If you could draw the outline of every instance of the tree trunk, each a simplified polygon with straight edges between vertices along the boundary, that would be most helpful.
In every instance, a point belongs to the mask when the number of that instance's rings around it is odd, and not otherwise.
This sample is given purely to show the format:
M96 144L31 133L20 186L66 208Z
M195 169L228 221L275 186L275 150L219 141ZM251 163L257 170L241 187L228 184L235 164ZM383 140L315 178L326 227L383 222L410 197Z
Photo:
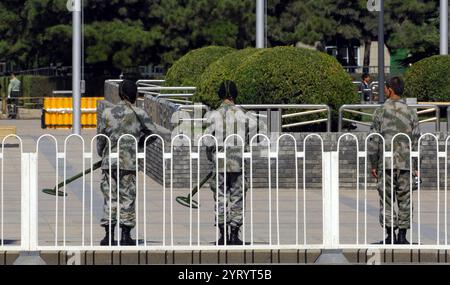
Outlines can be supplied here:
M369 73L370 58L371 54L370 55L371 50L371 46L372 42L371 40L365 40L364 45L364 60L363 64L364 68L363 69L363 73Z

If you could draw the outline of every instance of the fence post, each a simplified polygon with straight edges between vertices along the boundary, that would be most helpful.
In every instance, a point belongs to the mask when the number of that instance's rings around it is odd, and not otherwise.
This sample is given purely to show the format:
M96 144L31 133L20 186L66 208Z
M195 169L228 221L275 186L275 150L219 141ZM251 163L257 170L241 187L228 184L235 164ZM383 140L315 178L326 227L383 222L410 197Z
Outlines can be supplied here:
M21 247L23 251L21 251L19 257L14 261L14 265L45 265L44 260L40 257L40 253L37 249L38 243L38 219L37 217L38 213L37 170L37 153L22 153L21 162Z
M450 134L450 107L447 107L447 132L449 132Z
M322 168L323 208L323 242L324 248L315 263L322 264L346 264L348 261L343 254L341 250L338 249L340 241L339 237L339 168L338 151L334 152L324 152L322 155Z

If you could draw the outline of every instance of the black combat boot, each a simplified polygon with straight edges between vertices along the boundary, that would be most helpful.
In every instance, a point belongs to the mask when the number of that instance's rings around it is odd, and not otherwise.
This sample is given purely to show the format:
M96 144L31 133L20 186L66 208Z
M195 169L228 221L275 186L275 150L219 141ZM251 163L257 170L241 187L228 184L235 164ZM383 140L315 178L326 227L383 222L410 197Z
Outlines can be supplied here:
M111 234L111 246L112 245L117 245L117 241L114 240L115 225L111 225L111 233L110 233L109 229L109 225L107 225L102 227L106 228L105 229L105 237L100 241L100 245L103 246L109 246L109 240Z
M136 245L136 240L133 240L130 233L132 229L132 227L121 225L121 236L120 245L123 246L131 246Z
M399 229L398 237L397 240L396 244L410 244L410 242L406 239L407 229Z
M230 240L229 244L232 245L243 245L243 243L239 238L239 231L240 227L231 226L230 235Z
M217 241L217 245L225 245L225 235L224 230L225 232L224 225L225 224L219 224L219 227L218 225L220 235L218 240ZM227 241L228 243L228 239L227 237Z
M385 244L395 244L397 243L397 239L395 231L395 228L394 231L394 235L392 240L392 236L391 231L393 230L389 227L386 227L387 236L385 240ZM383 243L382 241L381 243Z

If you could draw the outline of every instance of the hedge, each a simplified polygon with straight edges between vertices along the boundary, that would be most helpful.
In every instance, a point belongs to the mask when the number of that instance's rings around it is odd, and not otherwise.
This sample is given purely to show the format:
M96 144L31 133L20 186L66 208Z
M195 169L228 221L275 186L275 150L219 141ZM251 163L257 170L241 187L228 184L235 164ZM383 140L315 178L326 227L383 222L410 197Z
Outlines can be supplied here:
M359 99L350 77L334 57L318 51L292 47L276 47L262 50L257 52L245 51L236 52L225 57L213 64L207 69L208 73L202 76L198 93L195 97L212 107L217 107L217 90L213 90L222 75L224 79L230 79L236 82L239 92L237 103L244 104L327 104L333 109L333 121L336 125L338 115L337 111L341 105L346 104L358 103ZM308 117L308 119L317 119L318 115ZM230 58L236 56L235 62ZM227 71L223 71L227 68L231 69Z
M193 98L194 102L201 102L209 106L216 107L220 104L220 100L216 94L222 81L225 80L235 80L235 73L238 67L246 62L246 61L251 60L251 56L252 56L263 51L262 49L248 48L247 49L239 50L228 54L214 62L205 70L200 79L198 89Z
M191 51L174 63L168 71L165 79L167 86L198 86L200 77L208 66L225 55L234 51L234 49L229 47L214 46L210 46Z
M413 97L418 99L418 101L427 102L450 101L450 55L436 55L419 61L411 66L405 75L405 95L408 97Z

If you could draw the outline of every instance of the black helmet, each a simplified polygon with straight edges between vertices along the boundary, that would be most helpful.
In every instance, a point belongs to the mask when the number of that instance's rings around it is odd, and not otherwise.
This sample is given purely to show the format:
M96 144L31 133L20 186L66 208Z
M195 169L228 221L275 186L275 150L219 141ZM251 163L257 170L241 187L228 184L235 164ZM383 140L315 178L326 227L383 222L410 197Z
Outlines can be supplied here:
M136 102L137 94L137 87L136 83L130 80L123 80L119 87L119 96L122 100L126 100L133 104Z
M229 80L226 80L222 82L219 88L218 95L222 100L225 99L233 99L233 100L237 98L238 94L237 86L236 85L233 81Z

